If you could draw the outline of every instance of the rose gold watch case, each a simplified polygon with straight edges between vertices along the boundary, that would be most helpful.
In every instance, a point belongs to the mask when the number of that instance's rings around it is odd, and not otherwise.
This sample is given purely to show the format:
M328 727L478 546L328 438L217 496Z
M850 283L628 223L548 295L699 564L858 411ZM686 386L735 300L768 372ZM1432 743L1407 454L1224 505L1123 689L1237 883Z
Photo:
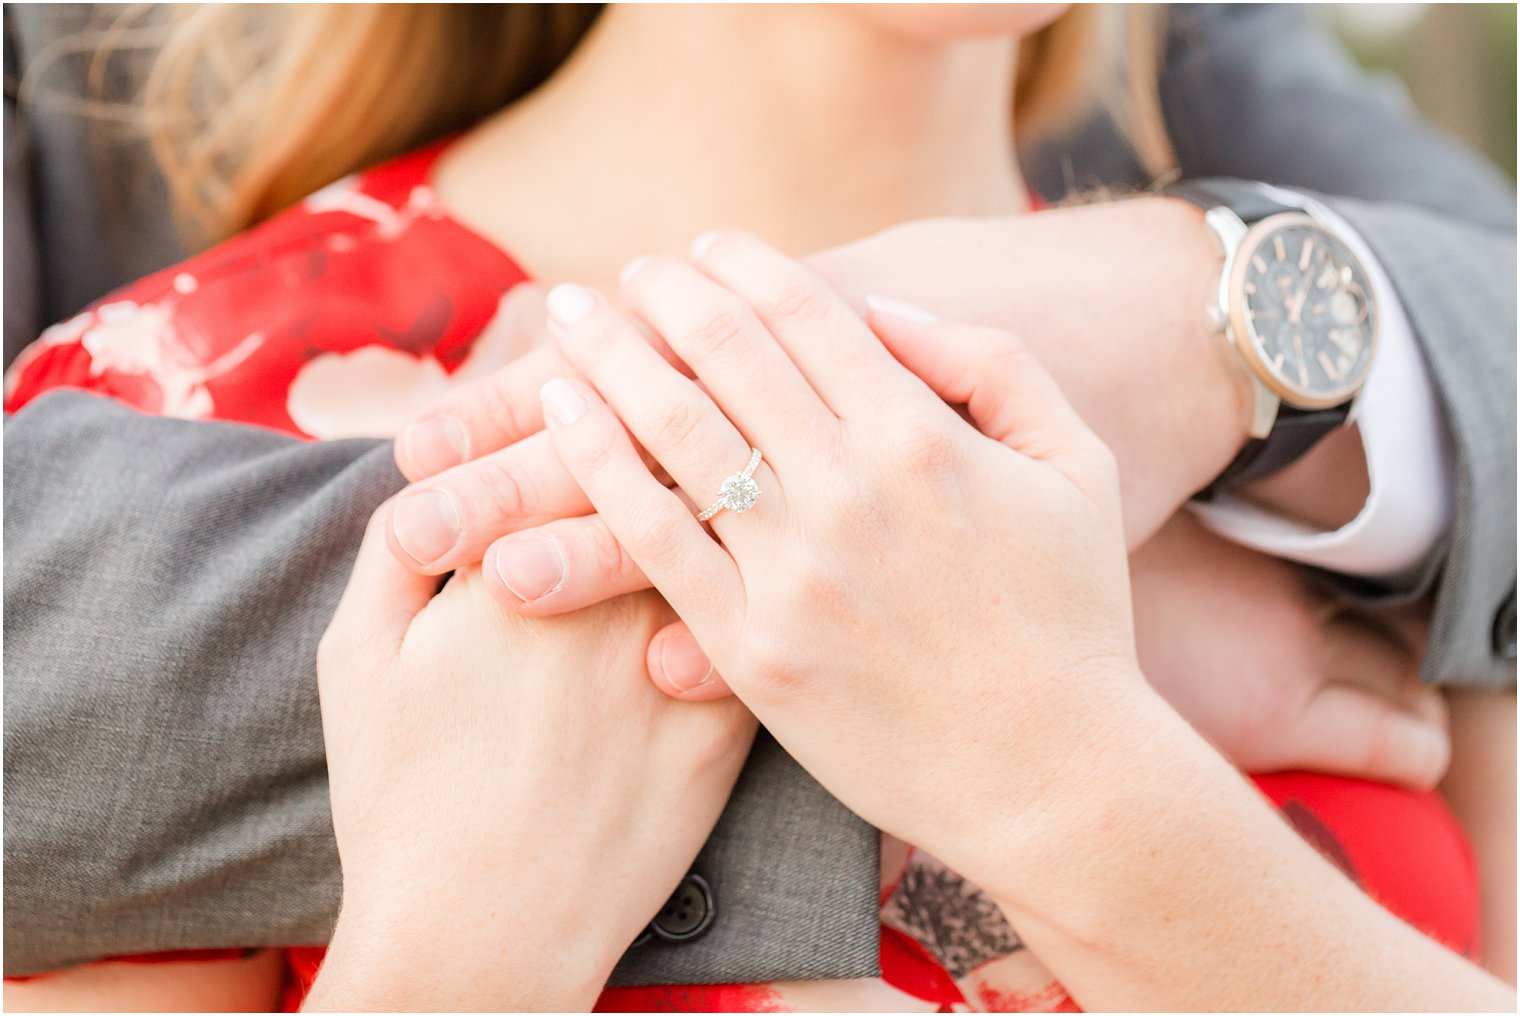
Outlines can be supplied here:
M1279 377L1263 359L1255 330L1245 315L1244 287L1246 270L1254 253L1278 230L1293 226L1306 226L1333 237L1323 224L1306 212L1286 212L1271 215L1249 227L1228 258L1222 274L1221 305L1226 307L1226 318L1230 339L1256 380L1285 403L1297 409L1326 409L1340 405L1355 397L1363 386L1377 351L1381 320L1368 292L1368 316L1370 320L1369 349L1361 370L1336 389L1327 393L1307 393ZM1367 289L1367 274L1360 261L1338 241L1338 246Z

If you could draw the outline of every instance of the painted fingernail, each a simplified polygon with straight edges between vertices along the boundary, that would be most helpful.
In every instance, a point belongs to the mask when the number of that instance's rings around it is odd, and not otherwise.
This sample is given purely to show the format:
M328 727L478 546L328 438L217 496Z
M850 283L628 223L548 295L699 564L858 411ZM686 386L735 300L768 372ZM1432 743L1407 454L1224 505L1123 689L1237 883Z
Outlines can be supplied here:
M934 324L940 321L939 316L928 310L908 302L888 297L876 295L867 295L866 300L867 306L876 313L897 318L911 323L922 324Z
M550 537L525 536L504 541L497 546L495 566L499 576L506 587L524 604L530 604L560 589L566 575L566 563L558 541Z
M688 633L679 633L667 637L661 642L660 663L667 683L681 692L690 692L710 682L714 673L712 664L695 639Z
M689 249L689 257L694 260L699 260L722 238L722 232L717 229L700 234L692 242Z
M571 384L563 379L556 378L549 381L541 388L540 397L545 410L554 420L563 425L571 425L578 421L586 412L588 405L581 393Z
M561 283L550 290L546 297L546 309L552 321L565 326L571 326L588 316L598 304L597 296L592 290L574 283Z
M650 263L651 259L648 255L641 255L630 260L620 272L619 279L621 285L626 286Z
M408 425L402 433L401 441L407 461L415 469L430 476L468 460L468 433L460 422L451 416L440 415L426 418Z
M432 565L453 549L459 539L461 528L460 517L451 494L439 489L426 489L404 494L396 501L392 517L393 532L398 544L418 564L425 567Z

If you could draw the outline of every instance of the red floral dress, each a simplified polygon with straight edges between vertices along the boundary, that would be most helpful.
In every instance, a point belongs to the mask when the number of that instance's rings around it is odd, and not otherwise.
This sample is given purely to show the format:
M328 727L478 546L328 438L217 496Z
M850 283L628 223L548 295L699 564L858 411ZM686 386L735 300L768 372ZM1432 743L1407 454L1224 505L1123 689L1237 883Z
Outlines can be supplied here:
M181 264L136 282L47 331L19 357L6 379L6 409L14 412L45 391L68 386L105 394L147 413L252 423L309 439L392 435L411 413L464 380L481 375L523 352L518 308L527 275L505 252L450 217L428 183L438 145L333 184L262 225ZM887 837L882 846L880 977L846 981L608 989L597 1006L602 1011L785 1011L789 1010L1072 1011L1074 1003L983 893L926 854ZM1309 773L1258 777L1256 783L1296 829L1386 907L1461 953L1476 953L1477 890L1474 866L1462 832L1437 796ZM290 948L286 1005L297 1008L321 961L321 948Z

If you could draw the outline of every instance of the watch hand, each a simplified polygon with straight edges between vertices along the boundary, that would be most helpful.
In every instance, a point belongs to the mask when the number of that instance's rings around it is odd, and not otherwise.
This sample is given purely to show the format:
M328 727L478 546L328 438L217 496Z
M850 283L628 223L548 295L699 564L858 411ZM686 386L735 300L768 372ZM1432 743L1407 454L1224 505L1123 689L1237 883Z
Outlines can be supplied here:
M1289 310L1289 320L1293 323L1300 323L1302 311L1313 282L1313 276L1306 272L1304 284L1295 302Z
M1293 345L1298 357L1297 368L1300 384L1304 386L1308 386L1307 360L1302 343L1302 333L1295 331L1293 335Z

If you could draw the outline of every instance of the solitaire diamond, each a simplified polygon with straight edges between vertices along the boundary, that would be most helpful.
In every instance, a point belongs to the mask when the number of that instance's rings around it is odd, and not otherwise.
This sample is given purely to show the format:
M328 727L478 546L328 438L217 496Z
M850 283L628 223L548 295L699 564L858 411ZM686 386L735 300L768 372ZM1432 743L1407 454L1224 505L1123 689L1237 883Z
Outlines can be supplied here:
M746 512L754 506L762 491L751 477L762 460L762 453L757 449L752 448L750 458L744 469L723 481L716 502L696 516L698 520L704 523L725 509L737 514Z
M761 492L754 480L742 474L735 474L723 482L719 492L718 498L728 510L737 514L745 512L754 506Z

